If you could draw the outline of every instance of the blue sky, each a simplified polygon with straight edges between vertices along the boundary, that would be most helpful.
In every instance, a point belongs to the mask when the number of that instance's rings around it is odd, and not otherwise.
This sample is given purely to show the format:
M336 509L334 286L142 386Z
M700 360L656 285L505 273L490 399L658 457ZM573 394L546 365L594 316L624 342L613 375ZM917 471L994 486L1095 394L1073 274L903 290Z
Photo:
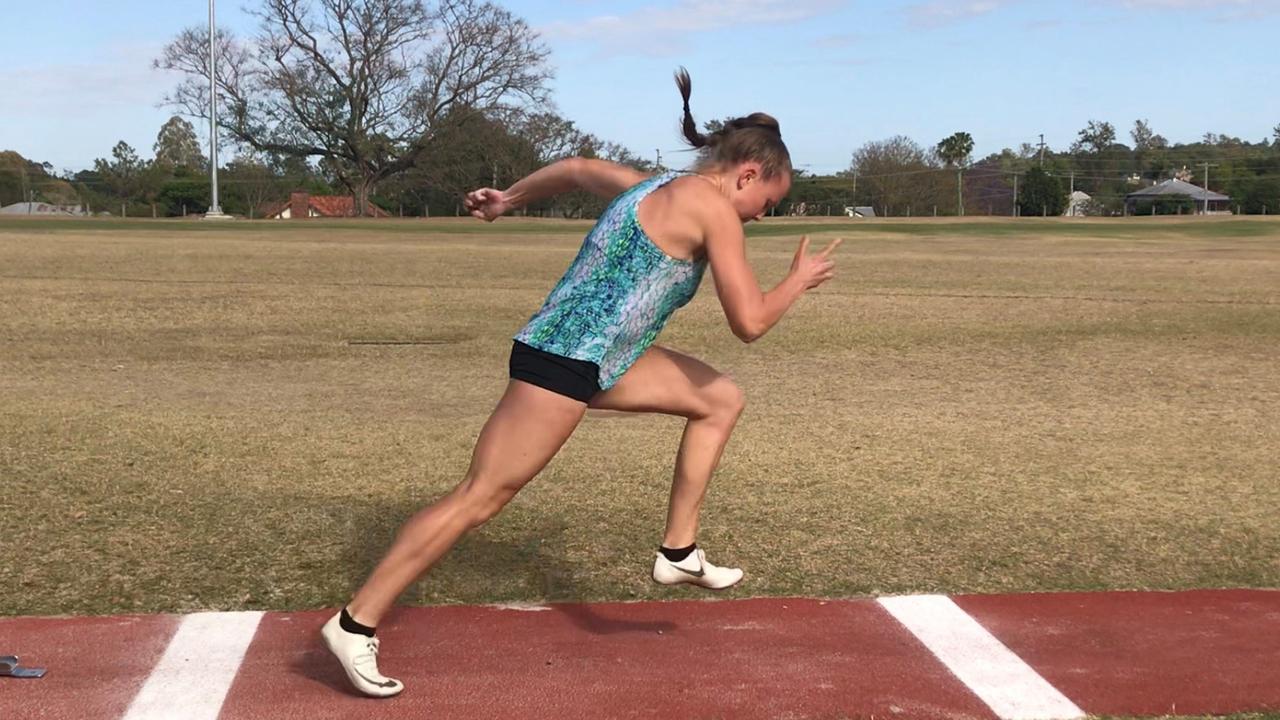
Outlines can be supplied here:
M1043 138L1052 149L1065 149L1090 119L1111 121L1124 142L1135 118L1148 118L1153 129L1175 143L1195 141L1207 130L1260 142L1280 121L1280 52L1280 0L1077 0L1071 3L1022 0L936 0L874 3L837 0L562 0L510 0L502 4L537 28L552 51L554 101L579 127L650 157L660 149L665 164L682 166L677 130L680 99L669 76L677 65L687 65L696 83L692 106L699 120L764 110L778 117L796 165L823 174L847 167L852 152L864 143L902 133L927 146L960 129L974 136L977 156ZM157 105L176 80L149 65L179 29L207 22L206 0L90 2L86 0L45 0L37 11L7 12L0 27L0 66L5 69L5 91L0 97L0 145L61 170L87 168L122 138L150 158L156 133L172 112ZM245 34L255 26L240 2L222 1L218 24Z

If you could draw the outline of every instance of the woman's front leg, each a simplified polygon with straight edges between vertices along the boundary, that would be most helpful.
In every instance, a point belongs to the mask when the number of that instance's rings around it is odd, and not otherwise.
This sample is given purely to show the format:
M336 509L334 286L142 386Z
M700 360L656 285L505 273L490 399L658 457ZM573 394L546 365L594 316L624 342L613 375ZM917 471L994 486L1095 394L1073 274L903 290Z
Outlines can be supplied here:
M687 421L676 458L663 545L670 548L687 547L695 542L700 511L707 488L745 404L744 393L731 379L699 360L660 346L648 349L612 388L595 396L589 404L593 408L637 412L654 412L685 417Z

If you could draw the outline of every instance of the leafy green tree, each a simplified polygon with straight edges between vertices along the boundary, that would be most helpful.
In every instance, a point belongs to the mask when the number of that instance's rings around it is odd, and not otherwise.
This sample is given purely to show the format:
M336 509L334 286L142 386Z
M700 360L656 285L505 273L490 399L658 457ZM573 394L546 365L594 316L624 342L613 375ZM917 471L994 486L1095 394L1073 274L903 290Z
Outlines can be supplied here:
M1038 167L1029 170L1023 178L1019 191L1018 201L1020 214L1024 216L1043 215L1058 216L1064 212L1068 203L1068 197L1060 179Z
M166 216L180 216L186 213L202 212L208 208L211 201L211 191L209 179L198 176L171 179L161 185L155 200Z
M66 180L56 177L53 173L53 165L29 160L14 151L0 151L0 206L33 200L63 205L75 205L80 203L76 190Z
M207 166L207 161L203 155L193 126L186 120L178 116L173 116L160 129L154 147L155 157L154 164L168 169L172 172L182 169L189 173L203 172Z
M7 150L0 153L0 206L29 200L32 183L38 164L29 161L17 152Z
M1109 122L1089 120L1086 127L1078 132L1078 137L1071 147L1072 153L1079 153L1085 151L1097 153L1109 148L1115 141L1117 137L1115 127Z
M144 176L149 164L139 158L134 148L122 140L113 147L111 160L101 158L95 159L94 170L103 189L111 201L110 211L117 212L118 206L142 201L141 193L144 185ZM129 214L142 214L139 208L133 208Z
M1135 120L1134 128L1129 132L1134 143L1134 150L1139 152L1154 149L1160 149L1168 147L1168 141L1164 137L1153 132L1150 127L1147 120L1143 119Z
M403 185L429 188L423 208L433 215L454 215L460 211L461 198L466 192L479 187L505 187L541 166L538 149L531 140L516 133L512 125L478 111L460 107L438 121L434 136L417 164L403 175ZM387 189L392 195L403 186L399 183L391 183Z
M712 119L703 123L703 133L708 134L714 133L723 130L726 124L736 118L733 117L726 117L722 119Z

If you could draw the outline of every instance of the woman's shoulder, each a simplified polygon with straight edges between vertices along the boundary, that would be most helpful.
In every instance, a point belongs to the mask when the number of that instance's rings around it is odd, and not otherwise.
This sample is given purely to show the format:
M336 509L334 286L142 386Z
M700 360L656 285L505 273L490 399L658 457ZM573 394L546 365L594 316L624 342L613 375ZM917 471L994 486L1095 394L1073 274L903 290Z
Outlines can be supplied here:
M694 215L710 220L719 220L727 217L736 220L736 215L731 204L713 183L704 177L690 173L684 174L667 184L674 205Z
M686 248L679 242L674 243L682 247L668 249L669 254L683 255L683 250L690 250L694 255L699 251L691 245L696 245L710 233L728 223L737 222L737 216L727 198L722 195L714 184L703 177L692 174L684 173L658 187L653 194L654 203L646 203L647 207L644 211L646 227L661 238L689 238L690 247Z
M729 202L718 190L715 185L704 177L690 173L681 173L665 184L660 190L665 190L673 196L685 201L689 201L700 207L724 205L728 206Z

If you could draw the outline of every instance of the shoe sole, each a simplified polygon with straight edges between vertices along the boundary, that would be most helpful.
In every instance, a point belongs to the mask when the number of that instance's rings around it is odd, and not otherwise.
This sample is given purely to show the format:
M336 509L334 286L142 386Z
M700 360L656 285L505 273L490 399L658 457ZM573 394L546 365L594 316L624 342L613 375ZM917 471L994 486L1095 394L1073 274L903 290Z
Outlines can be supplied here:
M720 592L734 587L745 579L745 575L734 582L727 585L718 587L705 585L692 580L678 580L671 582L666 582L651 576L652 580L657 584L665 586L690 585L704 589Z

